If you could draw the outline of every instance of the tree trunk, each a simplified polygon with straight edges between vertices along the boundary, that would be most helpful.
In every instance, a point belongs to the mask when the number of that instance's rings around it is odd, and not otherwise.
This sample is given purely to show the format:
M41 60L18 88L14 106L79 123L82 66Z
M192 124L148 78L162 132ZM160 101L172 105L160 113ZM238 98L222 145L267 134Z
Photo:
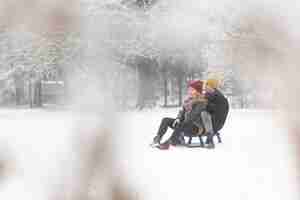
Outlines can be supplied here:
M181 106L182 104L182 95L183 97L182 91L182 87L183 83L182 85L183 79L183 75L180 74L178 77L178 106Z
M25 94L24 87L25 83L24 85L24 80L22 76L20 75L16 75L14 79L15 83L15 87L16 101L16 105L21 105L23 103Z
M23 89L20 87L16 87L16 105L21 105L22 104L23 96Z
M33 101L35 106L40 107L42 106L42 87L41 80L36 80L34 84L34 99Z
M69 82L69 80L64 69L63 71L62 69L61 74L61 79L63 82L63 104L67 104L65 103L69 102L70 97L69 94L69 89L70 91L69 85L70 87Z
M28 99L30 108L33 108L33 87L32 89L33 85L32 87L32 82L30 79L28 82Z
M139 78L139 86L138 97L137 108L142 109L146 106L147 102L150 98L151 92L154 92L152 91L151 90L151 84L152 84L149 78L149 74L145 66L143 66L138 68Z
M150 105L151 107L155 102L155 95L154 78L153 61L148 58L140 58L138 61L138 70L139 86L137 104L136 108L142 109L146 106Z
M167 85L168 87L167 77L168 76L164 75L164 107L167 107L168 103L168 90Z

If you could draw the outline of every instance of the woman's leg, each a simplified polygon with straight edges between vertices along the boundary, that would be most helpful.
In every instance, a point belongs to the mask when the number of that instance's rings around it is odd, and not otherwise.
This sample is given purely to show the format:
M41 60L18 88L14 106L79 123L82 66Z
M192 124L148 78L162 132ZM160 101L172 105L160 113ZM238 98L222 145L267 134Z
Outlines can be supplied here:
M184 133L192 133L193 129L197 128L193 123L192 121L188 121L190 122L185 122L181 124L177 127L175 128L173 133L170 139L172 144L183 144L185 143L184 138Z
M211 133L215 132L213 131L212 118L210 114L206 111L202 111L204 112L201 112L201 118L203 123L204 129L205 127L206 132Z
M206 130L208 137L207 135L208 139L207 137L207 143L209 148L214 148L214 143L213 138L214 132L213 128L212 119L211 115L206 111L202 111L204 112L201 112L201 116L205 130Z
M157 134L154 139L154 143L159 143L164 134L167 132L168 127L173 129L172 123L173 124L175 120L174 118L163 118L160 124Z

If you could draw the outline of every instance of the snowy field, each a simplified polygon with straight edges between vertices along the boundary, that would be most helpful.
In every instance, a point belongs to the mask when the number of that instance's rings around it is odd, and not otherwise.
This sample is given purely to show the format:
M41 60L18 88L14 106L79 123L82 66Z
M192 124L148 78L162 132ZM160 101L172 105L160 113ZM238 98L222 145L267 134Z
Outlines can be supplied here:
M122 149L122 157L127 151L128 155L127 159L122 159L122 167L127 168L128 172L131 176L131 182L139 182L139 189L145 192L147 199L152 200L164 199L165 200L200 199L215 200L226 199L230 200L265 199L280 200L285 199L294 200L299 199L297 195L298 187L296 187L294 162L291 157L291 151L288 146L288 141L287 134L278 124L278 120L273 118L275 114L267 111L243 111L239 110L231 111L227 122L224 128L221 132L223 143L216 145L216 149L212 150L199 148L171 148L163 151L149 148L149 144L156 132L161 119L167 116L171 117L177 115L177 109L168 109L129 114L124 122L123 131L120 131L126 142Z
M216 200L223 199L238 200L257 199L288 200L298 200L295 165L288 143L287 133L280 126L278 119L272 119L276 114L266 111L242 110L235 110L230 112L228 120L224 128L221 132L223 143L216 145L216 149L212 150L197 148L171 148L165 151L150 148L149 144L156 132L161 119L166 116L176 116L178 109L155 109L150 111L132 112L119 114L119 126L114 125L114 132L118 135L112 146L116 151L116 170L127 177L130 184L136 188L137 195L147 200L168 200L197 199ZM7 170L5 181L0 182L0 199L14 200L18 199L27 200L39 200L50 199L49 194L59 187L68 189L68 184L61 180L67 178L75 171L76 151L73 141L74 137L100 126L98 117L90 114L80 114L75 112L42 110L10 109L2 109L0 113L0 123L1 127L0 138L0 159L12 160ZM86 130L82 133L79 129Z

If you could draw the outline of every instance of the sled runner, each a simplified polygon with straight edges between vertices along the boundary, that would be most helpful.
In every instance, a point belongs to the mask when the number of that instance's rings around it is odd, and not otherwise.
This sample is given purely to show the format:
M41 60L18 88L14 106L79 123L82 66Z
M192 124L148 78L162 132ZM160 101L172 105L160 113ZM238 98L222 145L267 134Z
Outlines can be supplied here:
M185 143L183 144L173 145L174 147L178 146L182 147L182 146L190 148L205 148L205 144L207 144L207 134L202 132L204 132L204 130L201 130L203 131L199 134L200 133L185 133L184 136ZM171 135L168 135L168 137L164 137L164 141L162 143L158 144L153 144L155 143L150 144L151 147L160 149L161 150L165 150L169 149L170 145L170 143ZM216 137L217 137L218 141L218 143L222 143L222 140L219 132L218 132L214 134L213 138ZM196 139L198 139L198 142L194 142L192 141ZM205 143L203 139L205 136L206 138ZM186 140L187 138L187 142Z
M205 143L207 143L207 138L204 144L203 137L207 137L207 134L204 133L202 134L197 135L193 134L185 135L185 137L188 137L188 141L185 145L185 146L190 148L201 147L205 147ZM222 143L221 137L219 132L215 133L213 137L215 137L215 135L218 139L218 143ZM196 143L191 142L193 141L193 138L196 138L200 141Z

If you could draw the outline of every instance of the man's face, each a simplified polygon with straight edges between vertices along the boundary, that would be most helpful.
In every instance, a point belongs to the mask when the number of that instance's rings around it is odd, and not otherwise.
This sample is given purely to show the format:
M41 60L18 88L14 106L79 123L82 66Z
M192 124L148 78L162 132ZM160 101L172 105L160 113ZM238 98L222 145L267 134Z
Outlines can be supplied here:
M207 85L206 84L205 90L207 93L211 93L214 92L215 89Z

